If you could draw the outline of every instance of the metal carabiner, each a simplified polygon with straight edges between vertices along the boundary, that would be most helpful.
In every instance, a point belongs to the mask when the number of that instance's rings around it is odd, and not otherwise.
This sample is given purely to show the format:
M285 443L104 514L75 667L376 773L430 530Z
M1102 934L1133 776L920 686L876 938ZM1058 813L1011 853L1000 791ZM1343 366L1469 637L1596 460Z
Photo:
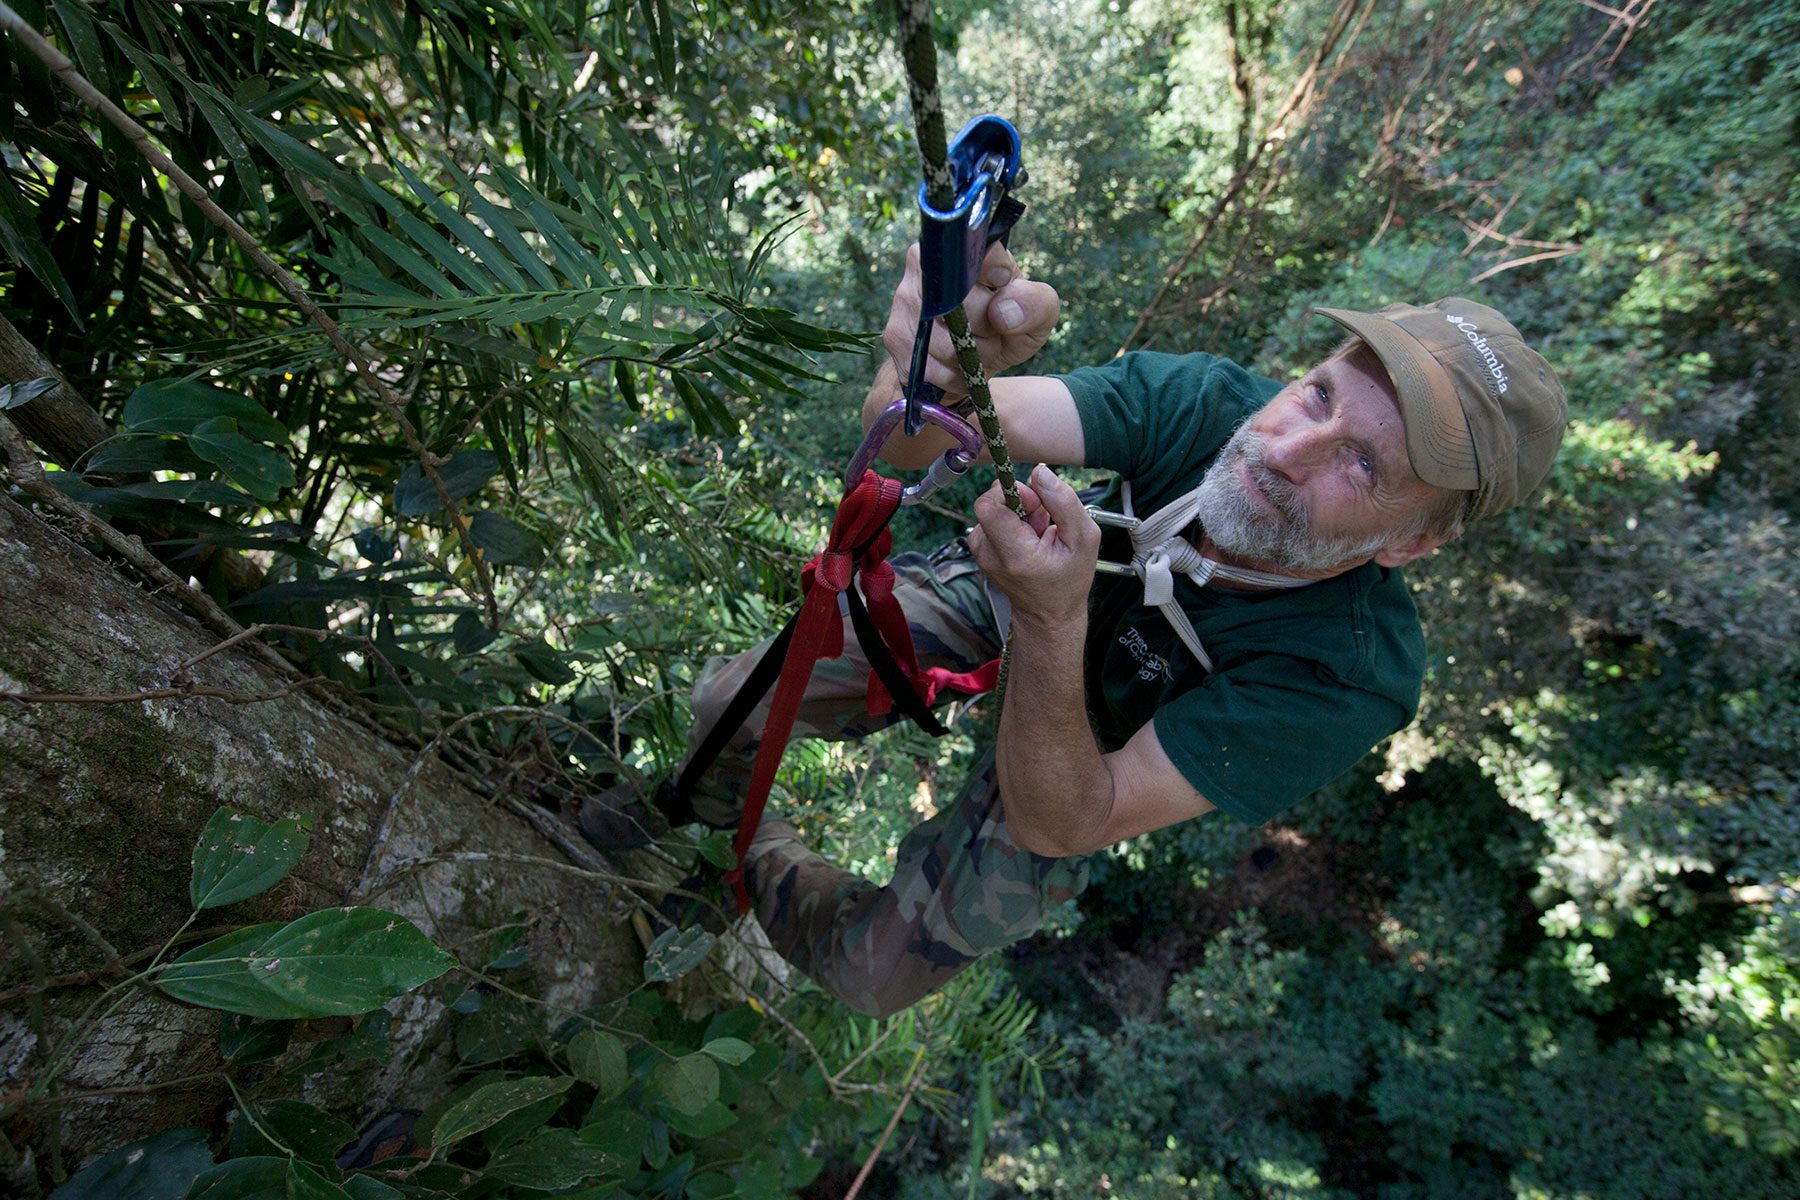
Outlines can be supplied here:
M954 201L949 209L938 209L930 203L927 184L921 184L916 197L920 213L921 309L903 395L908 399L905 428L908 437L915 436L925 423L921 406L939 401L944 393L924 380L933 321L959 307L974 284L990 244L1006 239L1025 207L1008 193L1026 184L1028 177L1022 163L1022 144L1016 129L1002 117L988 115L975 118L962 128L948 147L948 162L955 185Z
M1135 530L1141 523L1140 518L1107 510L1097 505L1086 505L1086 512L1099 526ZM1096 560L1095 573L1129 576L1136 576L1139 572L1132 563L1119 563L1106 560Z
M921 405L924 422L934 425L951 435L958 442L932 463L924 478L904 488L901 500L903 506L916 505L961 476L985 448L980 432L952 411L934 403L926 402ZM871 426L845 472L845 489L853 488L873 463L881 448L907 413L908 401L901 397L890 403Z

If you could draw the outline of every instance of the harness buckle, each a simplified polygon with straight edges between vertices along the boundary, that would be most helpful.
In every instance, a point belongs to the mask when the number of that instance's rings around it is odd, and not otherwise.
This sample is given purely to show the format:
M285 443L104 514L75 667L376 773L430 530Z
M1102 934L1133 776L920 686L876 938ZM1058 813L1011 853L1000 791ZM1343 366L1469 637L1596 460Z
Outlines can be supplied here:
M924 425L923 405L940 403L944 392L924 380L933 321L959 307L977 278L988 248L994 241L1004 241L1025 208L1008 194L1027 183L1020 138L1015 128L1002 117L987 115L970 120L949 145L948 162L956 189L950 209L937 209L928 198L928 184L921 183L916 199L920 211L921 307L904 394L907 401L905 428L908 437L915 436Z

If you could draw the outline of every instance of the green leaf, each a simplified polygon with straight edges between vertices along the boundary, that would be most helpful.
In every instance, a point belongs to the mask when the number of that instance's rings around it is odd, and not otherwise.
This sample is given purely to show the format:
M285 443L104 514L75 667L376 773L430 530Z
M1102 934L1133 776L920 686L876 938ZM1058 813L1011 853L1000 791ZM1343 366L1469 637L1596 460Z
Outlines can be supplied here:
M195 1181L188 1200L288 1200L289 1160L285 1157L260 1156L235 1159L216 1165L199 1176Z
M94 1160L52 1193L49 1200L114 1200L123 1196L135 1200L184 1200L195 1180L214 1163L204 1130L186 1127L169 1130L122 1146Z
M322 911L299 918L268 937L252 954L248 968L262 986L314 1016L359 1014L379 1007L389 1000L446 973L455 961L404 917L376 908L348 907Z
M715 1137L736 1123L737 1115L721 1102L715 1100L694 1113L686 1113L673 1109L667 1111L666 1116L670 1127L677 1132L694 1139L703 1139Z
M218 386L198 380L167 379L141 384L127 399L123 415L123 426L133 432L190 434L206 421L221 417L231 418L243 434L258 441L286 445L290 436L288 430L252 399Z
M490 1159L483 1173L485 1178L520 1187L544 1191L560 1191L600 1174L622 1168L620 1158L583 1141L574 1129L550 1129L529 1140L501 1150Z
M452 627L452 644L458 654L469 654L477 652L493 642L500 635L486 628L479 614L467 610L458 615Z
M619 1104L603 1106L596 1103L577 1135L583 1143L596 1147L618 1158L626 1169L634 1169L642 1159L645 1146L651 1136L650 1121L636 1107Z
M715 1171L710 1171L694 1177L688 1181L685 1192L686 1200L724 1200L738 1195L737 1183L728 1175Z
M644 967L644 975L647 982L669 982L684 975L699 965L708 955L716 941L714 935L698 927L683 929L671 927L657 937L647 952Z
M720 1037L707 1042L702 1048L702 1052L730 1065L740 1065L748 1060L754 1052L753 1047L743 1040L733 1037Z
M343 1188L328 1180L311 1166L302 1161L292 1160L289 1165L287 1200L351 1200Z
M448 970L454 961L401 916L370 908L341 908L310 914L287 924L266 923L233 932L187 953L158 973L156 984L178 1000L249 1016L274 1019L350 1015L366 1012Z
M601 1099L609 1099L623 1092L631 1083L625 1047L617 1037L607 1031L589 1030L577 1035L569 1044L569 1057L575 1077L596 1088Z
M250 493L267 502L276 501L282 489L295 484L295 473L286 455L272 448L252 441L239 433L235 418L216 417L201 422L188 437L189 445L200 458L217 467L229 478Z
M530 1076L486 1085L446 1110L437 1121L433 1130L431 1143L434 1154L462 1139L494 1125L511 1113L549 1097L561 1094L576 1082L568 1076Z
M699 853L712 865L725 869L733 868L736 863L733 832L729 830L720 830L709 834L700 840L697 846Z
M120 434L100 444L88 458L84 466L85 471L102 473L133 474L155 471L197 472L205 470L206 464L190 449L185 441L167 437L154 437Z
M277 921L239 929L195 948L164 967L155 978L156 985L176 999L204 1007L260 1018L291 1019L314 1014L268 991L248 970L249 953L283 925Z
M446 464L438 469L452 501L460 500L476 491L500 470L498 456L488 450L466 450L455 453ZM420 517L443 508L435 488L425 476L418 463L414 461L406 467L396 485L395 492L396 512L405 517Z
M266 891L292 871L310 845L301 817L288 817L272 825L222 806L214 813L195 844L191 858L190 905L197 911L232 903Z
M339 1151L356 1137L355 1130L349 1125L310 1105L295 1100L277 1100L255 1110L254 1121L241 1111L237 1114L230 1139L230 1154L233 1159L261 1155L284 1155L288 1150L308 1161L319 1164L332 1164ZM281 1144L270 1141L264 1130Z
M51 377L39 377L0 386L0 411L21 407L58 386L58 380Z
M353 532L353 541L361 557L376 565L384 564L390 561L395 553L394 544L381 535L377 529L365 528Z
M544 548L540 538L507 518L486 509L475 513L471 519L469 531L471 539L483 552L489 562L497 564L534 566L543 559Z
M659 1063L652 1074L654 1084L663 1097L676 1111L690 1115L697 1114L719 1097L719 1071L716 1063L703 1054L695 1053Z
M404 1200L403 1193L383 1182L365 1174L354 1174L345 1180L344 1189L352 1200Z
M225 1060L235 1065L246 1065L268 1060L283 1052L290 1043L295 1025L293 1020L264 1020L227 1012L222 1015L219 1030L219 1050Z
M520 665L535 678L547 684L556 685L567 683L576 678L576 672L568 665L566 653L552 648L541 639L516 645L512 651Z

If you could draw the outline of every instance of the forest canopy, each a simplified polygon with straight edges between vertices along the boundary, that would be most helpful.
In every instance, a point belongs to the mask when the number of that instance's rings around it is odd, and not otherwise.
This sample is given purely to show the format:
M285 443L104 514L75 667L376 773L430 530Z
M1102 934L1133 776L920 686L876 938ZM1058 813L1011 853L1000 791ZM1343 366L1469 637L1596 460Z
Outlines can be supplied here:
M34 0L0 9L0 359L7 526L26 509L220 643L276 674L268 692L181 680L127 671L81 695L48 684L27 622L0 625L0 1172L21 1196L773 1196L1467 1197L1785 1197L1800 1185L1800 315L1800 4L1678 0L1439 4L1418 0L945 0L934 9L948 119L999 112L1021 130L1030 178L1011 250L1064 297L1064 322L1029 370L1060 373L1134 349L1210 352L1285 381L1331 351L1337 328L1313 312L1464 294L1506 311L1567 384L1571 422L1552 475L1530 501L1407 569L1430 651L1420 716L1347 775L1263 828L1209 816L1096 854L1089 889L1042 934L899 1018L863 1019L665 899L697 867L729 863L728 839L691 826L617 861L555 839L585 795L677 765L698 670L779 630L831 516L915 214L920 168L890 5L579 0L188 3ZM204 728L229 708L323 705L402 755L359 825L275 786L201 787L158 828L50 844L57 825L90 830L116 800L57 780L124 758L82 715ZM428 759L544 845L637 951L576 1001L549 987L563 912L509 911L455 938L411 892L393 813ZM940 742L901 728L852 745L795 744L778 779L775 806L836 860L882 878L900 834L956 790L996 714L974 702ZM150 1070L103 1052L119 1012L204 1017L209 1045L194 1063ZM382 963L382 985L331 977L280 995L237 968L281 959L314 935ZM897 520L902 545L926 550L963 531L982 475ZM422 1153L384 1162L348 1152L405 1108ZM164 762L139 778L223 779L219 764ZM494 877L552 869L467 844ZM124 880L114 897L84 883L68 862ZM21 595L50 587L8 561Z

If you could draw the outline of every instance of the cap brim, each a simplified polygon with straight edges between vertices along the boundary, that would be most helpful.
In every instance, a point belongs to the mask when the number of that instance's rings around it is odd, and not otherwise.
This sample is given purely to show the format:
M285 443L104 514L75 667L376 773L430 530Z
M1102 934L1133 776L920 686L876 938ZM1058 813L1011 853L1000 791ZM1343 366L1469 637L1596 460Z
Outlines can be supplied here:
M1403 420L1409 460L1420 479L1439 487L1469 491L1478 489L1480 482L1478 459L1467 421L1450 376L1419 340L1396 323L1381 316L1349 310L1321 308L1314 311L1333 320L1368 344L1386 369L1394 385Z

